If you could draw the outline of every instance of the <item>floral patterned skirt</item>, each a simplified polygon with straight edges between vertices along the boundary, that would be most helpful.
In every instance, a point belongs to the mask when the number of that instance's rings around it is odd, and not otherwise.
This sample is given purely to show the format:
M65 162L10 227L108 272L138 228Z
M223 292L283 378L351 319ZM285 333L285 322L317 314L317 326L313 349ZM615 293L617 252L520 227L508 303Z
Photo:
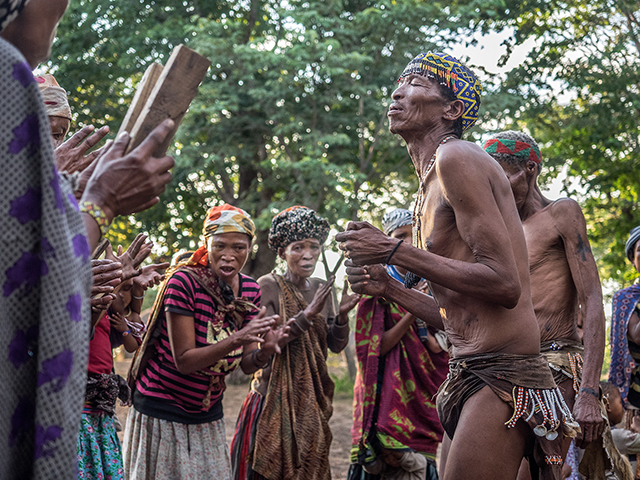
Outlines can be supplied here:
M230 480L231 476L230 456L226 440L224 419L210 423L190 425L167 421L145 415L139 412L133 407L129 411L126 423L123 448L125 473L129 480L199 480L203 479L222 480Z
M113 418L107 414L93 413L83 413L80 431L78 436L77 445L78 478L92 480L124 480L124 472L122 462L122 453Z

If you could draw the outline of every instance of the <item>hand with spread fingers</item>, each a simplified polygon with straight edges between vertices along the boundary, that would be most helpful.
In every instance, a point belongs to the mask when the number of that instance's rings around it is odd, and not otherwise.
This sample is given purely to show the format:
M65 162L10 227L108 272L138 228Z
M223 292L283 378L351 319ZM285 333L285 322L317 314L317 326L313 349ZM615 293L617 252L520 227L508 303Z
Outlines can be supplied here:
M262 307L258 315L253 319L244 327L235 334L238 345L248 345L255 342L261 343L265 342L264 336L276 325L279 319L279 315L266 316L266 308Z
M291 318L286 323L279 327L274 327L265 334L263 343L261 349L265 356L272 356L274 353L281 354L281 349L287 342L288 336L291 326L295 323L295 319Z
M581 390L576 397L573 410L573 417L579 424L581 430L576 439L576 446L583 448L601 436L606 425L599 406L599 399L594 395ZM597 384L595 389L587 389L590 391L598 392L598 388Z
M121 263L123 272L122 279L123 282L141 274L142 270L139 268L142 262L147 258L151 251L153 244L152 242L145 242L148 236L144 234L138 234L125 253L120 245L115 255L110 244L107 246L105 258Z
M120 262L106 259L100 260L92 260L93 284L91 294L91 299L90 304L93 309L106 309L115 298L114 289L121 283L122 275L122 266Z
M311 302L309 303L304 311L305 316L308 318L320 314L324 308L326 302L330 295L332 291L332 287L335 280L335 276L331 276L328 281L318 288Z
M350 295L348 294L349 286L348 280L345 276L345 280L344 284L340 303L339 308L339 323L344 324L348 322L348 314L358 303L362 297L362 294L356 293Z
M84 170L95 160L100 156L104 148L97 149L92 152L87 154L87 152L100 142L109 132L109 127L105 126L97 130L91 124L84 127L61 145L55 150L56 164L59 171L64 171L70 173L80 172Z
M349 259L345 264L346 268L347 278L351 286L351 290L361 295L381 296L384 297L387 289L387 286L391 278L388 274L383 266L379 264L362 266L357 266Z
M167 262L148 265L141 269L141 274L133 279L133 286L132 293L136 296L143 294L146 289L152 288L158 285L163 281L165 277L164 273L171 264Z
M83 197L83 201L93 202L101 206L108 218L143 211L157 203L160 195L172 178L170 171L175 162L172 157L166 156L159 158L152 157L153 152L165 139L171 133L174 123L170 118L156 127L141 144L128 154L124 154L131 137L125 132L117 138L107 153L101 156L87 184Z
M335 238L337 242L340 242L339 249L343 251L346 257L352 261L353 265L368 265L384 263L398 241L386 235L380 230L376 228L368 222L350 222L347 227L346 231L337 234Z

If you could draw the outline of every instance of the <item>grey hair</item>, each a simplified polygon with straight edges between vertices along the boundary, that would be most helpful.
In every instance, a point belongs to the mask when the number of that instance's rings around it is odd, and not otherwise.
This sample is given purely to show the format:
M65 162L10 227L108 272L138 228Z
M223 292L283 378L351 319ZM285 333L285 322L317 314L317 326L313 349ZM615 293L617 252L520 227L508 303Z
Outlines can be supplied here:
M518 141L526 143L536 147L539 151L539 147L536 141L529 135L523 132L519 131L508 130L493 135L490 139L501 139ZM506 153L489 153L491 157L500 162L513 165L519 165L523 166L527 164L529 160L523 157L520 157ZM542 166L540 162L536 167L539 174L541 171Z

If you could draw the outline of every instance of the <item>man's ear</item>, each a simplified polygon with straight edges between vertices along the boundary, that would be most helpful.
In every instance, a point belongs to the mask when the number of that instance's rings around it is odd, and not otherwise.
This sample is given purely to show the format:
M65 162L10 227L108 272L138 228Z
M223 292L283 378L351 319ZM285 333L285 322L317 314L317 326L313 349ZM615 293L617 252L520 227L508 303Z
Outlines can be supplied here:
M526 168L528 173L531 174L537 174L538 172L538 164L531 160L530 159L527 163Z
M454 122L464 114L465 107L463 101L459 99L456 99L446 105L444 110L443 117L446 121L447 120Z
M285 254L284 256L285 250L285 248L281 247L279 247L277 253L279 257L286 261Z

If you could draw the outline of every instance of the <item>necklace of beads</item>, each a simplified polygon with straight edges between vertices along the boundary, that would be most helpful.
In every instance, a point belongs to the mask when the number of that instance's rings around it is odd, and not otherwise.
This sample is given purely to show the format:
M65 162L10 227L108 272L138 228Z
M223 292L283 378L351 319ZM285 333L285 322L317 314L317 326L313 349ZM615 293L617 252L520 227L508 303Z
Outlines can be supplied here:
M427 176L434 164L439 147L446 143L451 139L457 139L457 136L449 135L442 139L428 163L426 167L425 171L420 179L419 187L413 213L412 231L413 235L413 246L424 250L424 247L421 236L421 219L425 198L425 181ZM409 271L405 277L405 288L414 288L419 282L421 278Z

